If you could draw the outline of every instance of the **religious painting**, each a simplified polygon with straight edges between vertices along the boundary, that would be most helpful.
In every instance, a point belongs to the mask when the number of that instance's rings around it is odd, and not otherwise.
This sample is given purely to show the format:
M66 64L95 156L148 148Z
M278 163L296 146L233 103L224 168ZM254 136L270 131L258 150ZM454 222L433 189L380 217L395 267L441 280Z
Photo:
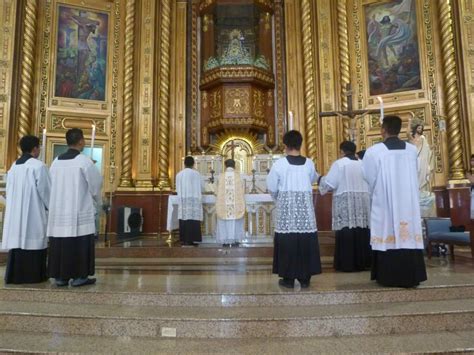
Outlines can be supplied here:
M416 0L391 0L365 6L365 17L367 33L367 46L370 95L377 95L421 89L420 67L416 11Z
M107 51L108 35L108 14L100 12L64 6L58 6L58 13L55 88L55 96L67 98L104 101L106 96Z

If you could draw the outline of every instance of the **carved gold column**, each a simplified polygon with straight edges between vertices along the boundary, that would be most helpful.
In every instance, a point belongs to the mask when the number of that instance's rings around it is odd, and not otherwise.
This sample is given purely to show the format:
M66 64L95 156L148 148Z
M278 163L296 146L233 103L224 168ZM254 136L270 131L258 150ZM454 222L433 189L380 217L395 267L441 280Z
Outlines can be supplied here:
M125 29L125 47L124 70L124 107L122 141L122 167L120 183L120 187L132 187L132 169L133 117L134 71L134 56L135 20L135 0L127 0L126 6Z
M10 107L11 109L12 92L13 70L14 46L16 34L15 29L17 5L17 0L5 0L0 3L0 21L2 28L2 32L0 35L0 66L0 153L0 186L1 184L1 175L6 172L14 158L11 153L13 151L8 147L13 143L9 143L10 131L12 121Z
M465 180L465 174L463 169L462 152L462 137L457 73L455 53L453 17L452 18L451 0L446 0L439 3L442 59L444 68L446 109L447 123L447 135L449 158L449 170L450 180L457 181Z
M313 51L313 30L312 25L313 21L311 1L309 0L302 0L301 3L303 50L303 64L304 86L304 99L306 134L306 138L307 156L315 161L317 157L317 128L318 124L315 106L316 101L314 84Z
M182 169L183 162L182 159L186 154L186 70L183 70L186 64L187 8L187 0L177 0L173 9L172 42L171 71L170 90L171 94L170 101L170 144L171 150L169 155L170 159L169 164L170 179L175 187L174 178L177 172Z
M24 23L24 36L22 46L21 69L21 78L19 110L18 127L18 139L26 135L31 134L32 128L32 110L33 98L35 45L36 41L37 23L36 17L37 13L37 4L36 0L26 0L25 5L25 15L23 19ZM18 148L18 153L21 154L20 148Z
M155 21L158 15L156 10L157 0L144 0L136 3L140 3L140 19L139 24L140 28L139 56L140 63L137 75L139 80L137 82L139 95L137 107L135 111L137 115L134 125L136 134L133 155L136 159L136 165L132 164L134 171L135 189L145 191L153 191L153 166L154 162L153 149L153 143L156 139L153 123L155 112L155 91L154 80L156 71L154 65L155 53L154 49L156 28Z
M350 66L349 49L348 36L347 13L347 0L338 0L337 5L337 16L338 32L339 54L340 87L341 97L341 109L344 111L348 109L348 105L346 93L346 88L350 81ZM349 139L350 134L349 129L349 120L345 119L343 121L343 139Z
M160 102L159 121L159 139L158 162L159 172L158 185L162 191L171 189L168 171L169 167L169 92L170 88L169 84L170 76L170 39L171 17L171 0L161 0L161 24L160 77L160 94L159 98Z
M300 4L300 0L286 0L284 3L284 18L285 30L283 31L285 36L286 74L287 111L292 111L294 115L294 128L298 130L305 136L305 126L304 121L305 113L304 100L300 99L304 96L303 82L302 78L303 74L302 47ZM307 141L303 143L303 154L306 154L306 149ZM285 112L285 117L287 118L288 112Z

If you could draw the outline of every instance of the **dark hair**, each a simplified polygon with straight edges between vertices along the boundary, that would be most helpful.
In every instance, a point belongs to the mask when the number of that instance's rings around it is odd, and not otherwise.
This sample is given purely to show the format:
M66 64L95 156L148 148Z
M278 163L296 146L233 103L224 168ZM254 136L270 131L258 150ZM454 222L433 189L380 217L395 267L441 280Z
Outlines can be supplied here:
M66 134L66 141L68 146L74 146L78 144L81 140L82 139L84 139L83 131L81 129L75 128L71 128L73 129L69 129Z
M22 137L19 142L20 147L22 152L25 153L31 153L34 148L40 146L40 141L38 137L32 135L28 135Z
M383 118L383 121L382 126L389 135L397 135L400 133L402 122L400 117L395 115L388 115Z
M296 130L289 130L291 131L286 132L283 137L283 142L289 149L300 150L302 145L303 139L303 138L300 132Z
M365 154L366 150L362 150L356 153L359 159L362 160Z
M340 144L339 148L346 154L355 154L356 150L356 146L353 142L349 141L344 141Z
M417 124L413 126L411 130L411 134L413 138L417 132L417 128L420 126L422 127L422 131L423 133L423 128L424 128L423 124Z
M235 168L235 161L232 159L228 159L226 160L225 160L224 164L226 168Z
M184 163L185 167L190 168L194 166L195 162L194 158L191 156L187 156L186 158L185 156Z

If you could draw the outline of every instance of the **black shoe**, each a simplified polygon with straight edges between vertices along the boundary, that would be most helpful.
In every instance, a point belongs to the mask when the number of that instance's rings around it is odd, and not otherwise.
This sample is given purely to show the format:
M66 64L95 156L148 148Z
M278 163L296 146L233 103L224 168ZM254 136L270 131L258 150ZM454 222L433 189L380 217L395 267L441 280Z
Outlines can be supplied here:
M294 287L294 280L286 279L280 279L279 281L279 285L283 287L293 289Z
M239 247L240 245L240 243L238 242L232 243L232 246L235 247Z
M69 285L69 281L67 280L57 279L56 278L55 283L57 287L62 287L67 286Z
M310 285L310 281L309 279L301 280L298 279L298 280L300 284L301 288L308 288Z
M74 284L76 283L72 282L71 285L73 287L79 287L87 285L91 285L96 283L96 278L88 278L83 282Z

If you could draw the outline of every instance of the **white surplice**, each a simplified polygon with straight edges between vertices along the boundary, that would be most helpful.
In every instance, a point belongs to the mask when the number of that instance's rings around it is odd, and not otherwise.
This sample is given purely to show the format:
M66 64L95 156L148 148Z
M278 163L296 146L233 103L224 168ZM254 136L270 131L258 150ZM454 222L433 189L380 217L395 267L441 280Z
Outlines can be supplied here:
M74 237L94 234L96 230L95 220L96 206L100 206L101 202L101 197L102 177L99 171L90 158L82 154L78 154L74 159L60 160L56 158L51 166L50 171L52 186L47 234L51 237L61 238L68 237Z
M179 200L178 205L178 219L183 220L194 220L203 221L202 193L203 185L201 174L196 170L189 168L185 168L176 175L176 189Z
M397 149L389 150L384 143L378 143L368 149L364 155L363 164L364 177L368 183L372 198L371 209L371 245L373 250L384 251L394 249L424 249L423 241L419 201L419 194L417 170L417 148L411 144L406 144L406 149Z
M327 175L322 178L319 186L319 190L322 195L332 190L333 191L332 206L332 226L333 230L340 230L344 228L368 228L370 224L370 197L368 185L364 178L362 168L362 161L349 159L348 157L344 157L335 161L332 165Z
M273 165L267 178L267 187L276 202L275 232L280 233L312 233L317 231L316 219L314 210L313 199L312 184L316 182L319 176L315 169L313 161L307 158L304 165L291 165L285 156L276 161Z
M49 201L51 184L48 170L45 164L35 158L30 158L25 163L17 165L16 163L12 166L7 175L6 198L6 207L3 234L2 249L13 249L18 248L26 250L38 250L45 249L47 245L46 229L47 223L47 212Z

